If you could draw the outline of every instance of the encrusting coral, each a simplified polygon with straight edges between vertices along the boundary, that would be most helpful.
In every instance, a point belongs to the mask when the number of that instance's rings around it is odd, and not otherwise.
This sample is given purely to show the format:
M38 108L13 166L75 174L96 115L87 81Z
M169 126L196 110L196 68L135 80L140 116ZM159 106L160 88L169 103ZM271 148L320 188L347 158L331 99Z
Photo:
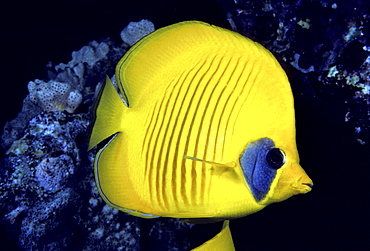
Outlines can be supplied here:
M73 113L80 104L82 100L82 94L77 90L73 90L69 84L55 81L44 82L44 81L36 79L35 81L30 81L28 84L28 89L30 93L30 99L33 103L37 104L45 111L63 111L65 110L70 113Z
M72 159L67 155L63 154L58 157L49 157L42 160L36 167L35 176L40 185L48 192L54 192L60 190L63 186L68 177L74 173L74 167Z

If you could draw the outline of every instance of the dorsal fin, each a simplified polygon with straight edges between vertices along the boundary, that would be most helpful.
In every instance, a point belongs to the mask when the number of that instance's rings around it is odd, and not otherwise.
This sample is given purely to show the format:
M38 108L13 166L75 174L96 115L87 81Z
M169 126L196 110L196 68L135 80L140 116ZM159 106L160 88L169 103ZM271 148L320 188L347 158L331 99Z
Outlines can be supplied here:
M253 44L252 48L256 47L254 42L236 33L205 23L197 21L182 22L159 29L148 35L136 43L123 57L117 65L115 74L121 93L124 93L125 98L130 107L134 106L142 100L147 100L147 98L153 95L163 95L163 91L170 83L161 80L165 79L171 81L169 76L178 76L178 74L188 69L190 65L194 65L194 60L198 61L203 59L202 53L210 52L214 53L215 49L224 48L247 51L248 47ZM155 86L146 84L155 82Z

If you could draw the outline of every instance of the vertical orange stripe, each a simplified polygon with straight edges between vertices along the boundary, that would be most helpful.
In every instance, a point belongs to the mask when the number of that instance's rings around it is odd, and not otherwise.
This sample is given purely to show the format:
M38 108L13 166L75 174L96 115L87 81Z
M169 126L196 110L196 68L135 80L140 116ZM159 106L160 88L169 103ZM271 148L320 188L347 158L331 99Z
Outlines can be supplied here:
M199 156L198 155L198 147L200 143L200 136L202 132L202 129L206 114L213 94L217 86L216 84L214 85L212 90L209 95L210 96L205 96L206 91L210 85L211 82L215 76L215 74L219 69L223 58L221 58L217 60L219 60L216 68L208 80L199 99L198 103L197 108L193 117L192 123L192 127L193 125L195 120L195 116L198 115L198 109L200 104L202 100L203 99L207 100L206 105L201 118L199 127L198 130L194 129L194 131L198 131L194 144L195 144L194 152L192 156L195 157L201 157ZM192 181L192 190L191 192L193 203L196 203L196 198L197 182L195 174L194 177ZM209 137L208 139L207 137L205 151L203 158L204 159L206 155ZM202 164L202 167L199 173L201 174L205 172L204 168L206 167ZM195 161L193 161L193 165L192 167L194 172L196 172L195 167ZM215 60L216 58L214 58L211 63L211 67ZM200 193L200 198L203 198L201 194ZM202 184L199 185L202 186Z
M156 192L158 200L158 202L162 207L167 208L168 208L168 203L167 199L165 195L165 177L166 173L165 166L161 164L162 160L162 154L165 140L169 124L167 123L166 129L164 130L162 129L164 125L168 107L168 104L171 98L173 89L170 92L167 87L165 92L161 103L161 107L159 111L162 115L163 114L157 134L156 141L156 143L152 151L157 153L159 148L159 152L157 157L156 170L157 168L156 175ZM164 104L165 99L166 95L167 92L171 93L169 98L166 99L167 102ZM162 140L161 140L160 136L163 131L163 135L164 133ZM161 145L158 148L157 143ZM162 107L163 109L164 107L163 112L162 111ZM168 87L172 85L170 84Z
M203 90L195 106L195 110L193 114L188 118L192 119L190 125L187 135L184 152L184 154L187 154L189 146L189 142L191 141L191 136L194 131L193 128L195 120L196 115L197 115L202 98L208 85L206 85L203 89ZM181 193L184 199L186 204L189 204L188 197L187 199L186 192L186 180L185 159L183 159L182 162L182 169L181 171L183 179L184 182L181 182ZM193 196L191 196L195 194L194 188L196 188L196 180L195 171L196 173L195 166L196 164L193 160L191 173L195 176L194 177L191 181L192 182L190 194L190 198L191 198L193 203ZM213 57L211 62L207 69L202 75L198 83L194 83L196 84L196 88L194 92L195 93L197 93L201 83L205 76L209 71L209 70L212 66L214 61L215 61L215 57ZM195 95L193 94L189 103L183 123L182 127L183 126L189 114L189 111L193 101L196 102L196 100L194 100ZM205 63L199 68L199 69L197 73L191 82L192 82L192 84L194 79L205 64ZM195 147L197 148L197 141L193 143L195 143ZM207 62L207 60L203 61Z
M163 119L164 118L160 119L160 115L163 114L162 110L164 106L163 105L164 99L162 99L161 103L157 112L157 115L156 120L154 124L153 133L153 135L157 129L157 131L155 137L151 143L154 142L154 146L152 143L149 149L150 152L152 153L149 165L150 165L150 180L153 181L153 175L155 178L155 187L151 186L150 189L154 189L150 192L152 193L155 192L156 197L155 199L159 206L163 207L163 206L161 202L160 185L159 176L160 178L160 165L156 164L155 163L156 157L158 161L159 159L160 161L160 156L156 156L157 145L159 140L159 135L160 135L163 124Z
M164 133L162 143L160 147L159 157L161 157L163 161L163 167L161 175L162 179L161 186L162 196L165 208L169 209L169 205L168 198L170 195L170 191L165 190L167 189L167 182L166 184L167 178L167 172L170 170L173 172L175 170L168 169L168 155L171 145L167 143L168 144L165 143L168 136L170 129L172 129L172 133L174 128L169 128L169 127L171 123L174 113L175 106L173 105L171 110L170 113L169 118L166 122L166 128L164 129ZM169 105L170 101L174 98L171 98L176 95L175 103L179 95L179 92L177 92L177 96L174 90L179 84L179 82L182 76L182 73L179 78L177 80L175 84L171 84L172 88L172 89L168 91L170 94L167 100L165 113L167 113L167 108L169 108ZM158 160L158 165L160 164L160 160ZM165 147L167 147L166 151L164 151ZM164 152L168 152L165 155Z
M150 130L150 129L152 125L155 112L154 112L156 109L156 105L154 109L154 110L147 126L143 142L142 149L142 153L145 154L145 161L144 174L146 178L148 174L149 164L148 166L149 153L148 146L153 136L153 130ZM149 132L151 132L150 135L149 137Z
M214 142L214 151L213 156L215 159L216 154L221 154L221 158L219 159L223 159L223 155L224 153L223 149L217 149L217 143L220 138L219 133L220 135L220 129L222 119L223 121L225 111L228 103L232 94L233 94L238 84L238 80L236 83L232 85L228 85L224 87L217 101L217 103L219 103L227 87L228 86L232 87L232 91L231 92L227 97L226 101L222 104L221 103L222 109L222 110L218 119L218 121L216 133ZM240 62L240 58L238 58L236 65L231 74L227 82L228 83L230 83L233 76L234 76L235 72L238 67ZM223 134L223 138L224 142L227 140ZM213 119L214 113L211 120L215 119L214 118ZM206 137L209 138L209 136ZM240 75L239 78L240 80Z
M167 143L171 146L175 146L175 152L172 165L172 194L174 201L175 205L178 209L179 203L177 196L177 188L178 182L182 182L177 180L177 173L181 167L177 167L177 158L178 158L177 154L179 146L179 142L177 141L173 142L174 140L175 128L177 128L178 124L179 122L180 124L180 111L184 104L186 98L186 94L189 92L190 86L185 86L184 84L185 80L189 77L190 73L193 69L189 70L184 79L182 82L178 82L181 84L176 100L178 99L179 95L183 90L183 88L187 88L186 93L181 102L180 109L177 113L177 115L175 119L175 123L170 136L169 143ZM170 150L168 147L167 154L165 155L169 156Z
M168 163L169 166L169 162L168 159L170 152L170 147L175 147L175 150L172 163L172 177L171 182L172 194L175 207L178 208L179 206L179 201L177 197L177 187L182 180L177 180L177 172L179 172L182 167L178 167L177 164L179 148L179 141L183 127L183 123L181 129L180 127L180 132L178 137L177 140L174 140L175 132L175 128L181 123L180 118L180 111L184 106L185 100L187 96L188 92L189 94L190 85L185 86L187 85L184 84L190 75L190 73L194 70L196 69L192 68L187 71L187 73L182 81L179 81L180 86L177 97L176 98L175 103L181 103L179 111L177 111L177 113L168 144L170 146L167 150L166 154ZM185 94L182 100L178 100L180 94L185 90ZM181 74L185 74L185 72ZM181 80L181 76L179 79Z
M207 159L207 154L210 149L209 144L211 136L212 126L214 121L215 115L219 107L219 103L226 88L226 85L223 86L221 92L216 94L219 96L215 98L217 98L216 105L212 107L210 111L208 109L217 87L218 87L218 83L224 83L223 78L233 58L230 58L227 63L227 64L224 68L222 73L214 87L210 95L206 105L205 111L203 114L199 132L198 131L198 135L197 142L199 142L200 133L202 128L205 117L206 112L209 112L212 114L210 118L204 151L203 157L202 159L213 161L215 161L216 154L217 148L216 150L217 144L217 135L214 139L215 143L213 147L213 159ZM202 168L201 175L200 194L199 196L201 201L204 201L205 185L206 179L206 175L205 164ZM222 58L215 72L217 72L222 62ZM235 68L234 68L230 77L229 76L229 81L234 71L235 73ZM216 120L220 121L221 117Z
M224 137L226 137L226 133L229 129L229 128L231 121L231 116L236 113L235 109L236 105L240 100L240 98L244 92L245 89L248 84L248 83L252 82L251 84L253 85L253 81L249 81L249 79L251 75L251 71L250 71L245 81L241 90L237 96L235 100L232 104L232 108L230 113L227 119L226 126L224 132ZM243 75L244 71L248 64L248 62L245 62L242 73L240 75L237 81L237 83L239 83L241 78ZM237 116L237 114L232 124L233 126L233 128L231 134L233 134L235 123ZM246 99L249 95L249 93L251 89L251 86L248 93L243 95ZM223 146L222 148L224 152L226 140L223 142ZM237 113L238 114L239 113L242 106L241 104L239 110ZM244 103L245 99L240 102Z
M157 114L157 118L155 120L151 120L149 126L148 124L148 129L149 127L147 134L151 135L148 138L147 144L145 146L146 157L145 158L145 165L146 175L148 183L150 198L151 201L154 201L153 194L152 195L153 187L153 171L151 167L151 163L149 161L150 157L155 154L151 151L151 149L150 145L153 143L154 131L153 127L155 127L155 123L153 122L157 121L159 115L160 114L156 113L157 107L158 104L156 104L153 110L153 117L154 119L154 114Z

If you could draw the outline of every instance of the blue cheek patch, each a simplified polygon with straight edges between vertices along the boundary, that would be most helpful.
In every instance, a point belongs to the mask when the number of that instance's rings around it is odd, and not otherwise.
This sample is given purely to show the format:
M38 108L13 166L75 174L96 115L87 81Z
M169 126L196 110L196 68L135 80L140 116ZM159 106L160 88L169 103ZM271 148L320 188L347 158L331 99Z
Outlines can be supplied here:
M276 170L271 168L270 167L266 160L266 156L269 151L274 147L274 143L271 139L267 138L263 138L248 144L246 149L243 153L240 159L240 163L243 171L244 176L249 187L250 188L255 199L258 202L265 198L270 189L271 184L276 175Z

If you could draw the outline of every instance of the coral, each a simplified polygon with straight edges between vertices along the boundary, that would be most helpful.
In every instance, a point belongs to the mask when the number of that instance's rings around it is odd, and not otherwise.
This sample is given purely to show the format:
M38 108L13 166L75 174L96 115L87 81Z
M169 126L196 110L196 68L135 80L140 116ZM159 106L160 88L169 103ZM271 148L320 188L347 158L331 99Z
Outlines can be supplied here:
M52 80L69 83L77 90L82 90L86 87L85 84L94 83L104 78L106 74L110 74L112 70L125 51L124 49L116 45L111 40L107 39L101 42L93 41L86 46L83 46L80 50L72 52L72 60L67 63L61 63L53 67L53 65L49 63L49 76ZM92 77L94 81L90 81Z
M72 60L66 64L48 64L49 81L34 80L29 83L30 94L26 98L22 109L17 118L7 124L2 135L4 145L7 150L0 173L0 211L3 216L0 222L10 228L2 237L5 241L13 240L12 249L29 250L140 250L142 239L140 227L142 220L128 215L108 206L99 195L94 179L93 168L95 149L86 154L86 146L90 116L96 87L106 74L113 75L115 66L125 51L122 47L127 45L116 45L111 40L107 39L99 43L94 41L72 53ZM159 224L155 220L144 224L153 225L153 234L143 239L153 243L157 242L164 231L171 241L161 238L169 249L183 250L189 246L186 234L190 225L176 223L162 219ZM137 33L146 34L139 29Z
M113 74L115 65L122 56L125 51L121 46L115 45L111 40L107 39L100 43L93 41L79 50L72 53L72 60L66 64L61 63L53 67L52 63L48 63L48 75L51 80L48 82L37 80L31 81L29 85L29 90L31 94L27 96L23 103L22 110L14 120L6 123L2 135L2 144L5 149L9 148L15 140L18 140L23 134L28 121L37 115L42 111L47 111L54 110L59 111L64 110L74 112L83 96L84 102L92 102L94 95L93 91L97 82L101 81L108 74ZM62 91L67 89L65 85L69 85L69 93L62 97L59 93L57 96L51 97L55 91L50 89L53 85L59 86ZM45 101L43 104L38 97L40 93L41 99ZM55 104L49 100L54 98ZM60 100L57 100L59 95Z
M70 228L75 229L78 225L78 220L74 216L75 212L80 206L81 201L79 199L80 196L71 188L66 188L66 189L48 198L40 203L38 203L27 212L27 216L22 220L20 229L19 244L22 250L64 250L71 244L73 235L68 231L64 231ZM74 211L70 209L74 207Z
M154 25L153 23L148 20L144 19L138 22L131 22L122 30L120 35L122 40L127 44L131 46L141 39L143 37L147 35L155 30Z
M2 141L2 146L6 149L7 149L11 146L13 142L23 136L24 130L29 120L31 119L41 112L42 110L41 108L30 100L29 96L28 96L24 99L23 104L23 106L21 111L16 118L11 121L6 123L4 127L3 132L1 137Z
M72 52L72 59L68 64L64 64L62 63L56 66L55 69L58 70L64 70L68 67L73 69L74 72L77 76L82 77L84 72L82 67L83 63L87 63L90 66L92 66L103 59L103 58L107 56L107 55L110 50L110 48L108 44L104 42L98 43L97 41L93 41L87 46L83 46L80 50Z
M113 74L115 66L126 50L121 46L116 44L110 39L106 39L101 42L92 41L87 46L83 46L79 51L72 52L72 60L66 64L62 63L55 65L51 63L47 65L48 75L50 79L48 83L38 80L33 81L29 85L30 93L32 90L32 95L28 95L24 101L23 106L21 111L15 119L6 123L2 136L2 144L5 149L9 148L14 141L22 137L24 130L29 120L36 116L42 111L46 111L55 110L60 111L66 108L66 110L72 112L77 108L79 99L83 98L85 103L92 102L94 95L93 91L97 83L105 78L105 74ZM61 100L53 104L50 101L50 95L49 91L52 82L63 89L63 85L69 85L70 90L67 96L62 97ZM40 105L37 88L43 88L41 95L47 104Z
M30 120L23 137L13 142L12 146L7 150L7 165L12 174L11 175L12 182L9 183L11 191L20 191L20 194L36 194L41 198L49 195L63 189L75 172L75 166L80 165L80 154L74 139L82 133L86 132L88 124L88 117L83 115L67 114L60 112L44 112ZM26 197L25 204L33 202Z
M15 220L18 216L20 214L24 211L28 209L29 208L21 205L19 206L15 209L10 212L11 213L6 214L4 218L10 221L12 225L13 223L14 225Z
M311 65L306 69L301 68L299 65L299 61L300 55L296 53L295 55L294 53L294 58L295 60L291 62L291 65L303 73L307 73L312 72L314 71L314 67L315 66Z
M61 189L63 185L67 180L69 176L73 175L74 171L74 167L72 159L67 155L62 154L58 157L49 157L44 159L35 167L36 171L35 172L35 176L37 180L42 187L49 192L55 192Z
M36 79L35 81L30 81L28 84L28 89L30 93L30 97L31 101L38 105L45 111L63 111L65 110L70 113L73 113L80 104L82 100L82 95L77 90L73 90L69 84L55 81L44 82L44 81Z

